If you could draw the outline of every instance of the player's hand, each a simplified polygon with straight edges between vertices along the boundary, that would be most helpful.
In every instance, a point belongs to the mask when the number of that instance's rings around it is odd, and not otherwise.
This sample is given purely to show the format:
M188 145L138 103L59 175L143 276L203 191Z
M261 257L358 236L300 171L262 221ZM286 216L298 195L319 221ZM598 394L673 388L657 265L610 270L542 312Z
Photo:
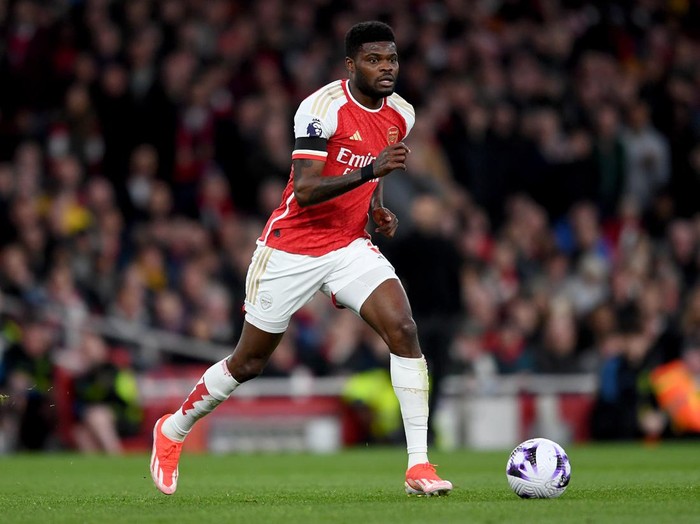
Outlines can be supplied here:
M391 172L398 169L402 170L406 170L406 159L410 149L402 142L397 142L399 143L389 145L380 152L374 163L374 175L378 178L388 175Z
M372 216L373 220L377 226L375 232L380 233L388 238L393 238L398 226L398 220L394 213L384 207L377 207L372 210Z

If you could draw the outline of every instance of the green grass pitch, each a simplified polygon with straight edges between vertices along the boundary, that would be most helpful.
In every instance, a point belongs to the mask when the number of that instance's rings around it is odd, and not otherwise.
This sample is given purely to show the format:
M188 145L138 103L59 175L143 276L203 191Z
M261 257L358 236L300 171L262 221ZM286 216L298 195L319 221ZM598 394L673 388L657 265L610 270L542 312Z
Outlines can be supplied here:
M572 481L566 493L557 500L521 500L510 491L504 473L509 450L498 452L433 452L430 459L440 465L439 472L456 485L450 497L419 498L406 496L403 491L404 452L397 448L363 448L332 455L270 454L238 455L182 455L179 488L174 496L161 495L151 483L146 454L114 458L69 454L0 456L0 521L4 523L193 523L378 524L439 523L700 523L700 440L674 443L665 442L653 447L638 444L566 446L572 465Z

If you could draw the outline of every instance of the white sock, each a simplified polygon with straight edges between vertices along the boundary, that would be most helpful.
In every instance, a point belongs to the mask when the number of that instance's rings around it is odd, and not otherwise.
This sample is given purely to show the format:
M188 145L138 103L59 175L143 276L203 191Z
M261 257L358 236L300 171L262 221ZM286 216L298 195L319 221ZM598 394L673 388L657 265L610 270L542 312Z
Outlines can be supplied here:
M429 411L428 402L429 386L427 364L424 357L416 358L410 358L400 357L391 353L390 358L390 369L392 384L400 405L405 430L408 458L408 469L417 464L428 462L427 445L428 415Z
M208 368L180 408L162 424L162 433L172 440L182 442L197 421L212 411L222 402L227 399L240 384L231 376L224 359Z

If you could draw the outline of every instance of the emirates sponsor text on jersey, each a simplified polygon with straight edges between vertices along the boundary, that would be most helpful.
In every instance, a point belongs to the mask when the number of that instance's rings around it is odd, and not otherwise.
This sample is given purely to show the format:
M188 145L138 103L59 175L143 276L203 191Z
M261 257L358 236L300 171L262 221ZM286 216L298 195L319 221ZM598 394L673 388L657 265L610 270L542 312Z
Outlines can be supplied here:
M370 164L372 162L377 158L370 153L363 155L354 154L349 148L341 147L335 160L339 163L347 166L342 174L346 174ZM376 179L372 181L376 181Z

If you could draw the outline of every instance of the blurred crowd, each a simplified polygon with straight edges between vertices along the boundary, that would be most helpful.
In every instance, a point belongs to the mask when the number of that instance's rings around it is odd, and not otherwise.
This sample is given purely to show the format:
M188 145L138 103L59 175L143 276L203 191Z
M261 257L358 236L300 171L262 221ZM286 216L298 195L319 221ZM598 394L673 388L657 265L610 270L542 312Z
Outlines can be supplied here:
M241 328L245 272L264 221L276 206L289 174L293 115L301 99L331 80L345 77L342 38L353 22L381 18L395 29L401 67L397 91L416 107L417 121L407 141L411 151L408 172L386 178L385 203L400 219L399 234L393 241L376 240L405 283L436 385L448 374L599 373L602 382L596 429L601 436L617 436L621 412L654 410L653 400L637 379L661 363L682 359L693 373L700 373L700 11L697 1L491 0L354 0L256 0L0 0L0 288L4 297L19 300L30 311L66 311L75 324L95 313L210 342L233 345ZM37 396L50 392L52 364L59 363L75 377L104 385L102 401L120 405L125 425L133 391L118 373L197 361L197 356L144 359L133 342L90 335L71 340L55 319L4 313L0 335L0 390L12 395L27 389L27 375ZM318 298L299 312L265 373L283 377L302 370L317 376L367 371L386 364L386 348L360 320ZM663 421L635 416L625 432L658 431ZM76 416L87 422L87 393ZM109 374L94 372L110 364Z

